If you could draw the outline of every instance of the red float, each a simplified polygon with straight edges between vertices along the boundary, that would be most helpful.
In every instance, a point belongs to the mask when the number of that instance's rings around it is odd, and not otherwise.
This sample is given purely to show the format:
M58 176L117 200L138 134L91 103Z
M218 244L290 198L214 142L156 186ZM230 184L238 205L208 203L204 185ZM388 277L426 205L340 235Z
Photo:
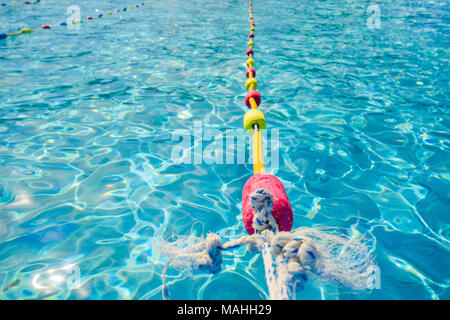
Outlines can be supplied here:
M256 75L256 70L252 67L248 67L246 70L246 74L247 78L249 77L249 73L251 72L254 78Z
M249 109L250 108L251 108L250 102L250 98L253 98L255 101L257 106L259 106L261 102L261 96L259 92L255 90L249 90L246 95L245 99L245 103Z
M264 173L256 174L248 179L243 189L242 196L242 208L244 225L247 231L250 235L254 233L254 230L252 225L253 219L255 213L252 208L250 199L251 194L260 189L265 189L269 191L273 198L273 203L272 214L278 224L279 231L290 231L293 224L293 212L286 192L280 180L273 175Z

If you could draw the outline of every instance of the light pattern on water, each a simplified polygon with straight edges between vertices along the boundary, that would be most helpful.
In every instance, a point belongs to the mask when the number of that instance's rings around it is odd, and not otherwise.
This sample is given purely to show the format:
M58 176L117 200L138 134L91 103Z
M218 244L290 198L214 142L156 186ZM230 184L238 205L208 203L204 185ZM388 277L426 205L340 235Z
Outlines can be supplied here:
M245 234L240 213L241 189L253 170L251 165L202 164L174 164L170 159L174 143L170 137L176 129L192 129L195 121L202 121L204 128L227 129L241 128L244 111L244 63L248 29L248 3L244 1L151 1L145 7L83 23L78 31L56 26L67 19L66 10L73 2L48 0L32 6L19 5L0 7L0 32L14 32L23 28L52 24L52 29L0 41L0 299L161 299L161 273L165 265L151 254L151 237L219 232L223 236ZM393 0L377 1L278 1L254 1L256 64L259 90L264 98L261 106L270 127L280 129L280 162L277 176L283 181L294 209L294 227L323 225L350 228L375 239L374 253L381 273L380 289L359 293L310 281L297 299L449 299L450 123L449 112L449 16L448 1ZM224 254L224 270L218 274L183 274L170 267L167 274L172 299L267 299L262 260L243 248ZM82 17L134 4L127 1L86 1L79 4ZM367 8L374 3L380 6L381 24L377 31L367 28Z

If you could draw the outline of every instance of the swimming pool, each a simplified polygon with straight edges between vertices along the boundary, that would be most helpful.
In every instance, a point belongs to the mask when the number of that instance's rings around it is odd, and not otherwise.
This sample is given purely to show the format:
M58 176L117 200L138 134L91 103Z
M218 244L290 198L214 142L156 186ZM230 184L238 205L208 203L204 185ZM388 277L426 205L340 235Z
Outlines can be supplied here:
M8 5L0 7L0 33L50 24L53 28L0 40L0 299L161 299L163 263L153 255L151 238L175 234L200 236L214 231L224 236L245 234L241 213L241 191L252 172L251 164L192 163L175 163L172 159L177 129L193 132L195 124L223 135L227 129L241 129L244 110L245 51L248 33L248 1L152 1L138 8L107 15L107 10L121 9L140 2L118 1L78 3L82 19L102 13L103 18L86 21L71 29L59 25L68 18L67 8L75 3L50 0L28 5L3 1ZM279 161L276 175L283 181L294 211L294 226L326 226L345 227L374 239L374 253L380 273L379 287L360 292L311 281L296 299L449 299L450 126L449 107L449 10L447 1L337 1L269 1L254 2L254 15L258 25L255 41L255 55L262 106L269 127L279 129ZM223 270L217 275L183 273L170 267L167 272L172 299L264 299L268 297L261 257L242 248L224 255ZM381 21L378 29L367 25L370 5L379 5ZM193 136L192 145L199 141Z

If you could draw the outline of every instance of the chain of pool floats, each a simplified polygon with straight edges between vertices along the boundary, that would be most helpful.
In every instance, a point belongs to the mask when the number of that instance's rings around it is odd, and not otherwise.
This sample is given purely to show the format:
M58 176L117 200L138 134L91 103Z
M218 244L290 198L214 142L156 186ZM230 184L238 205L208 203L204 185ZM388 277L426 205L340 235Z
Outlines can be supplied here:
M264 115L258 108L261 102L261 96L257 89L256 71L254 67L255 62L253 58L254 54L253 48L254 44L254 38L255 24L253 16L253 9L252 0L249 0L249 8L250 24L251 24L248 44L248 48L246 53L248 57L246 64L247 67L246 72L247 79L245 85L247 92L245 99L245 103L250 110L247 111L244 117L244 127L246 131L253 135L253 170L255 174L260 173L265 173L265 169L264 164L262 148L262 139L261 130L266 129L266 123Z
M247 52L248 58L246 62L247 67L246 72L247 79L245 85L247 92L245 99L245 104L251 109L244 115L244 127L246 131L253 135L253 155L254 161L253 165L254 173L265 173L264 163L262 149L262 139L261 130L266 129L266 123L264 115L258 108L261 102L261 96L257 89L256 71L254 67L255 62L253 58L254 54L253 48L254 42L253 43L255 26L253 15L253 9L252 0L249 0L249 17L251 25ZM51 28L50 24L45 24L39 28L34 29L28 28L24 28L17 32L13 33L0 33L0 39L5 39L5 38L22 34L28 34L32 32ZM127 6L121 10L116 8L114 11L107 11L106 14L110 15L110 14L127 11ZM91 20L100 18L104 15L100 13L96 16L87 16L85 20ZM129 6L128 9L137 8L150 2L146 1L140 4L142 5ZM76 19L71 23L75 24L84 22L82 19ZM40 0L36 0L35 2L27 1L23 2L26 4L32 4L40 2ZM67 22L61 22L59 26L67 26ZM3 2L0 6L7 6Z
M51 29L51 24L45 24L38 28L33 29L29 28L23 28L19 31L14 33L0 33L0 40L8 37L15 36L23 34L28 34L33 32L42 30L47 29ZM140 4L130 5L128 8L126 7L121 10L120 9L116 9L112 11L107 11L106 14L110 15L114 13L124 12L128 9L137 8L149 3L149 1L145 1ZM100 13L96 16L87 16L85 20L91 20L101 18L104 14ZM83 23L83 19L76 19L72 21L72 25L73 24ZM35 2L27 1L23 2L26 4L32 4L39 3L41 0L36 0ZM62 22L58 25L63 26L67 26L67 22ZM7 6L3 2L0 6ZM13 4L18 2L14 1Z
M22 2L16 1L12 1L10 5L23 4L21 3L26 4L33 4L40 3L40 0L37 0L33 1L26 1ZM1 3L0 6L6 6L9 4L3 3Z
M251 25L247 52L248 58L246 62L247 67L246 72L247 79L245 85L245 87L248 91L245 98L245 104L251 109L244 115L244 127L249 133L253 134L253 155L254 161L253 165L254 173L265 173L264 163L262 149L262 139L261 130L266 129L266 123L264 115L258 108L262 99L257 89L256 71L253 66L255 62L253 58L254 54L253 48L254 42L253 43L255 26L253 15L253 9L252 0L249 0L249 13ZM9 37L24 34L28 34L32 32L51 28L50 24L45 24L38 28L34 29L28 28L24 28L17 32L13 33L0 33L0 40ZM127 11L127 6L121 10L116 8L114 11L107 11L106 14L110 15L110 14ZM96 16L87 16L85 20L91 20L100 18L104 15L100 13ZM137 8L149 3L149 1L144 1L141 5L129 6L128 9ZM23 2L26 4L32 4L39 3L41 0L36 0L35 2L27 1ZM71 23L75 24L84 22L82 19L76 19ZM59 26L67 26L67 22L61 22ZM6 6L6 4L2 2L1 6ZM13 3L17 3L15 0Z

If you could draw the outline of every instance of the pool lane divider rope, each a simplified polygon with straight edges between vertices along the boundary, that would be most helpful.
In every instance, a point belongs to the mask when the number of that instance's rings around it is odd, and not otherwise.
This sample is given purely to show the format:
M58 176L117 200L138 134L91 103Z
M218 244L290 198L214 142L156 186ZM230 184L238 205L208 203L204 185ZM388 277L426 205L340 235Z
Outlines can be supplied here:
M0 6L4 7L12 5L24 4L28 5L33 4L37 4L41 2L40 0L30 1L26 0L28 1L12 1L9 5L5 3L0 3Z
M253 16L253 0L249 0L250 31L247 51L245 87L247 91L244 102L249 109L244 116L244 129L253 136L253 175L246 181L242 193L242 210L244 226L249 235L223 243L222 238L216 233L208 233L206 238L186 237L181 236L173 241L167 241L159 237L152 238L150 243L153 255L167 257L162 275L162 299L170 299L166 273L169 265L182 270L205 270L214 274L222 270L222 252L247 245L249 252L261 252L265 270L265 276L270 299L282 300L295 299L297 292L303 289L306 282L310 277L359 290L366 289L371 276L370 268L373 264L370 248L363 237L349 236L329 228L325 231L319 228L300 227L292 231L293 213L287 194L281 181L273 175L266 173L264 165L261 130L267 129L264 115L258 108L261 103L261 96L258 90L254 57L255 22Z
M249 40L247 44L246 77L245 87L247 91L244 102L249 109L244 116L244 129L253 136L253 176L248 179L244 186L242 193L242 210L244 226L249 234L259 234L263 240L257 247L262 254L265 268L266 280L271 299L289 299L287 281L280 282L273 261L271 249L271 239L280 231L290 232L293 224L293 214L289 199L283 185L279 179L273 175L266 173L264 164L262 135L261 131L266 129L267 125L264 114L258 108L261 103L261 95L257 89L257 85L254 52L255 23L253 15L253 7L252 0L249 0L249 13L250 27Z
M50 29L53 27L49 24L45 24L40 27L32 29L30 28L23 28L17 32L11 33L0 33L0 40L5 39L9 37L16 36L24 34L29 34L33 32ZM122 9L116 9L111 11L107 10L106 15L110 15L121 12L125 12L129 9L143 7L144 5L149 3L149 1L145 1L140 4L131 5ZM95 16L88 16L84 19L76 19L72 21L72 24L77 24L82 23L86 21L102 18L105 14L100 13ZM61 22L58 26L67 26L67 22ZM36 1L36 3L40 1ZM30 1L25 1L28 2Z
M252 226L254 214L250 202L250 194L264 187L275 197L274 210L272 214L279 226L279 231L290 231L293 223L293 214L291 206L285 190L280 180L273 175L267 174L264 166L262 134L261 130L265 130L267 125L264 114L258 108L261 103L261 94L257 91L258 85L256 78L256 74L254 54L255 20L254 22L252 0L249 0L249 11L250 29L248 45L246 53L248 57L246 64L247 68L245 73L247 78L245 85L247 92L244 101L245 105L249 108L244 117L244 129L253 136L253 168L254 174L245 184L242 195L243 203L243 212L244 224L249 234L253 234L254 230Z

